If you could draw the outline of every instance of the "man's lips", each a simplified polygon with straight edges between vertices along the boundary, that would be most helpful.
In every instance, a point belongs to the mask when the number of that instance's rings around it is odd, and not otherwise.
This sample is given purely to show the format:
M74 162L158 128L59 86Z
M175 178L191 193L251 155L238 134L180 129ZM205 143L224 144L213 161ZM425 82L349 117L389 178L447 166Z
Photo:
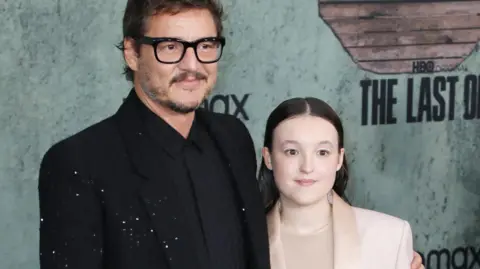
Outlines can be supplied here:
M193 76L188 76L190 77L187 77L184 79L178 82L190 82L195 81L199 81L201 80Z
M176 84L187 86L193 86L198 85L200 84L202 80L194 78L190 78L186 79L176 82Z

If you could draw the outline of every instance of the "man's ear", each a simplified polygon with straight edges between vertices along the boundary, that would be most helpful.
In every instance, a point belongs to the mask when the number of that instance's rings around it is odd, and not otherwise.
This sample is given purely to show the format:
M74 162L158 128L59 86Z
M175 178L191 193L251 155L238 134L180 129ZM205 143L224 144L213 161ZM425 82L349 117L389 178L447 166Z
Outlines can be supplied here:
M131 38L124 38L123 43L124 49L123 54L124 52L124 57L127 64L133 71L137 71L138 69L138 58L139 54L135 49L135 41Z

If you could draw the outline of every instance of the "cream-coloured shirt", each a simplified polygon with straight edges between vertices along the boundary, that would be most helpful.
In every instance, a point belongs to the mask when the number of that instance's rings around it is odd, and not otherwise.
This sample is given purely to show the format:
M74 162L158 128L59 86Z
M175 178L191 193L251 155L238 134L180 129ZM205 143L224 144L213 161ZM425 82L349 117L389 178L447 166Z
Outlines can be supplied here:
M287 230L280 228L280 235L284 250L286 265L287 269L333 269L333 226L331 220L326 226L312 234L305 235L297 234Z

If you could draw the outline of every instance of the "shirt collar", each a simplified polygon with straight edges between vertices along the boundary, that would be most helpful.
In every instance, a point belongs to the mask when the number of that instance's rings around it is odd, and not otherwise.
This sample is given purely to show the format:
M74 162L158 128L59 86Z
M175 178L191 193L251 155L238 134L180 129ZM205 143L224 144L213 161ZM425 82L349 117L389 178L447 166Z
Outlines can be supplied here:
M136 96L137 104L142 119L146 127L148 133L156 143L173 155L181 153L184 147L192 143L198 150L202 150L202 143L208 134L195 112L195 116L188 136L185 138L164 120L153 112Z

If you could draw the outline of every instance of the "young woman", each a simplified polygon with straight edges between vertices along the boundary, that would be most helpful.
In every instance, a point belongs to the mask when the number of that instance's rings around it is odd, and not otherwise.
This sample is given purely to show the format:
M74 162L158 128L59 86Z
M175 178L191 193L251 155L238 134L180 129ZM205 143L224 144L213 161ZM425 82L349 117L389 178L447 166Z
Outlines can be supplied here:
M348 169L344 149L343 127L339 117L329 105L319 99L311 98L294 98L281 103L271 114L267 121L264 144L262 151L263 158L259 174L259 184L266 204L269 235L271 268L276 269L401 269L422 268L421 264L414 265L413 257L412 234L409 223L398 218L381 213L350 206L344 196L348 178Z

